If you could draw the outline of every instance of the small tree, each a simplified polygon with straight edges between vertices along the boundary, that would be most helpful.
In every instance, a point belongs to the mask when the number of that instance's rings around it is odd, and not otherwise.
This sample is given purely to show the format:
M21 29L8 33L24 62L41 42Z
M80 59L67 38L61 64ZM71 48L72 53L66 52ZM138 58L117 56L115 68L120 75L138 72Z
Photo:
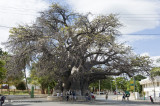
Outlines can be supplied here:
M52 91L54 87L55 87L56 83L53 78L53 72L47 73L43 73L43 77L41 72L40 74L38 68L36 68L36 65L38 64L34 63L33 62L30 72L30 78L27 79L29 79L29 83L30 83L36 86L36 85L40 85L41 89L41 93L44 94L45 94L45 90L48 90L48 86Z
M113 78L111 77L106 78L108 79L100 80L100 86L101 90L107 90L112 91L113 89L112 85L113 81ZM94 82L89 85L90 89L92 89L92 91L96 91L94 90L99 89L99 81L96 81Z
M115 87L117 85L117 90L118 89L124 91L128 90L127 89L127 79L126 79L123 77L117 77L115 81L114 82ZM115 88L115 89L116 89L116 88Z

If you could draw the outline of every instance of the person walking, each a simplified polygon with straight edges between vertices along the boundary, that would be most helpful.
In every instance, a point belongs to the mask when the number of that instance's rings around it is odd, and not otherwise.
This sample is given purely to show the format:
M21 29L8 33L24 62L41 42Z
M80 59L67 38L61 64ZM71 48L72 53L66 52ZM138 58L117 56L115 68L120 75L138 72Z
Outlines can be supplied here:
M87 91L85 95L86 101L90 100L89 99L89 93Z
M123 101L125 101L125 93L123 93L122 100Z
M66 96L66 100L69 101L69 95L70 95L68 91L67 90Z
M0 94L0 106L2 106L2 104L4 104L6 97Z
M153 98L150 96L149 96L152 103L154 104Z
M125 96L126 97L127 97L128 102L129 100L130 94L127 90Z
M92 91L91 94L91 100L94 101L95 99L95 97Z
M106 92L106 96L105 97L107 101L108 98L108 92Z
M72 92L73 100L74 101L76 101L76 95L75 91Z

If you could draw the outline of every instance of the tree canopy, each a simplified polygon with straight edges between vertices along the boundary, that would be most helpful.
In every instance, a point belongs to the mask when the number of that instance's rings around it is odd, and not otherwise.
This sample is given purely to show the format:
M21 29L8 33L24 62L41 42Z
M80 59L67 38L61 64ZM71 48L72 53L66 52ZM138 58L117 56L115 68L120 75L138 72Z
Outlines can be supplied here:
M160 76L160 67L155 67L151 70L150 75L151 73L151 77Z
M127 73L130 76L137 72L146 72L150 70L150 61L149 57L139 56L132 53L131 47L115 42L120 33L118 30L121 25L116 15L112 14L108 15L109 16L101 15L95 16L89 13L87 14L83 14L75 13L69 10L64 7L57 4L53 4L49 9L45 11L40 13L41 14L33 25L26 25L13 28L10 31L10 35L8 40L5 44L13 54L14 65L13 70L20 71L28 64L29 65L31 61L37 63L36 67L38 71L39 75L43 76L49 73L55 73L51 75L57 83L56 89L63 89L64 91L71 90L77 90L81 96L85 93L88 88L89 84L97 80L104 79L111 75L119 75L123 73Z
M5 61L3 59L4 54L5 56L5 51L4 53L0 47L0 83L2 83L4 78L6 77L6 72L5 65Z

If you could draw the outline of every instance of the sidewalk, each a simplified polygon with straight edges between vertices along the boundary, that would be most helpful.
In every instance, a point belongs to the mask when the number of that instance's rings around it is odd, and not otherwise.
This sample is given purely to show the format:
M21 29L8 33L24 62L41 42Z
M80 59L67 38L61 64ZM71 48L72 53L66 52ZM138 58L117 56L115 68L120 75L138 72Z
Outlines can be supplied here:
M18 103L23 102L50 102L46 99L48 98L27 98L23 99L17 99L11 100L13 99L9 100L5 100L5 103L9 103L18 102Z

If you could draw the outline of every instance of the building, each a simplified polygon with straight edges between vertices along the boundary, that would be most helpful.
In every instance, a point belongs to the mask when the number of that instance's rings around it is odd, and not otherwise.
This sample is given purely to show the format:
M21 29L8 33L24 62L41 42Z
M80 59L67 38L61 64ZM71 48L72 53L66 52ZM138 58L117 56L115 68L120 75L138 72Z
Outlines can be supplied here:
M153 96L158 97L160 97L160 77L154 77L153 79L149 78L141 80L140 83L142 86L143 92L145 92L145 97L149 97L150 96L155 97Z

